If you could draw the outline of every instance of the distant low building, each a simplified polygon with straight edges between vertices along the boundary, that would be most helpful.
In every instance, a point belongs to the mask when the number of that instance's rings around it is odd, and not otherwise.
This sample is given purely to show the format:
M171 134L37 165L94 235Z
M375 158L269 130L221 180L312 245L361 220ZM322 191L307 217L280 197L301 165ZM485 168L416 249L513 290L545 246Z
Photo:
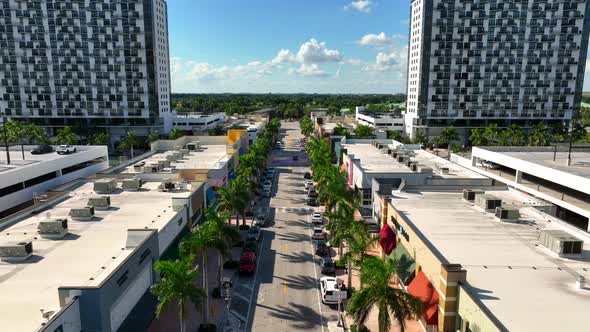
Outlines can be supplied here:
M392 113L368 113L366 107L362 106L357 106L355 110L355 118L358 123L372 127L378 130L395 131L404 131L404 119L400 116L395 115Z
M179 113L174 111L164 116L164 126L165 130L164 134L167 134L174 128L185 131L189 131L195 133L206 131L218 125L223 125L225 122L225 113L221 112L209 114L192 112L183 112Z

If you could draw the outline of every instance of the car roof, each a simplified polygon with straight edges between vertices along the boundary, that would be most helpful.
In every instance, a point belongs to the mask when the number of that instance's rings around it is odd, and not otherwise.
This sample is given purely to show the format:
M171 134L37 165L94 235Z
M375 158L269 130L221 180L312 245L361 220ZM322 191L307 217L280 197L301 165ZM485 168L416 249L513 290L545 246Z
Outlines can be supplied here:
M336 289L337 279L333 277L322 277L320 280L325 282L326 284L326 289L329 290L334 290Z
M314 233L316 231L323 231L323 229L319 227L314 227L313 229Z

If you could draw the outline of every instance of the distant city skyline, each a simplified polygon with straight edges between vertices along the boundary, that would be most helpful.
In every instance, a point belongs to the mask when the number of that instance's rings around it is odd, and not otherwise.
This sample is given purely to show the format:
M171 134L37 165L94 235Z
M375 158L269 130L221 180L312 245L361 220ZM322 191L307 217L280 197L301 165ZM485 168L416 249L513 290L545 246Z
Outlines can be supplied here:
M170 46L172 93L300 93L405 93L408 33L409 27L409 0L383 1L376 0L354 1L339 0L319 1L311 0L289 1L257 0L246 2L239 2L228 0L176 0L168 2L169 12ZM590 79L585 79L584 91L590 91ZM590 73L590 64L585 74Z

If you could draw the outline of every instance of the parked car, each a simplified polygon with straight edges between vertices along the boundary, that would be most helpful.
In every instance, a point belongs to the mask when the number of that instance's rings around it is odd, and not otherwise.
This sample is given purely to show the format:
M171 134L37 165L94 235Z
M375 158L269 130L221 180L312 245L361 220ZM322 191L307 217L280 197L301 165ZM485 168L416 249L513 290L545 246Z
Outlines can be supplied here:
M308 198L312 198L317 199L318 195L318 194L314 189L313 191L309 191L308 194Z
M255 217L253 221L253 226L262 227L266 226L265 225L266 219L267 218L263 215L260 214L256 216Z
M252 252L244 252L241 257L239 263L239 272L240 274L247 273L251 274L254 273L256 266L256 254Z
M32 154L43 154L52 152L55 150L49 145L39 145L35 147L30 151L31 153Z
M316 198L308 197L306 201L306 204L309 206L318 206L318 202Z
M311 173L307 172L305 172L304 175L304 179L306 179L311 180L312 178L312 177Z
M325 242L326 241L320 240L319 240L314 243L314 252L315 254L320 256L323 257L329 256L329 248Z
M251 252L256 253L257 251L257 242L253 241L246 241L243 246L242 251L242 253Z
M308 179L306 179L304 183L304 186L306 190L311 186L313 186L313 181Z
M318 227L314 227L313 229L312 238L314 240L325 240L326 238L326 236L322 228Z
M266 169L266 172L272 174L274 174L276 172L275 168L270 167Z
M319 262L319 264L321 268L321 273L324 274L334 274L335 272L335 264L333 260L329 257L322 257Z
M294 161L298 161L299 159L297 155L293 155L295 156L292 156L292 160Z
M59 145L56 150L57 153L60 154L64 154L75 153L77 150L77 148L71 145Z
M247 232L247 240L250 241L258 241L260 240L261 232L260 228L257 226L253 226L249 228Z
M319 213L315 212L314 214L313 212L311 219L313 224L323 224L323 217L321 213Z
M338 287L339 281L334 277L321 277L320 280L320 290L322 303L327 304L337 304L338 300L334 292L339 290Z
M263 193L263 197L271 197L272 193L271 189L269 188L271 187L266 187L265 189L264 187Z

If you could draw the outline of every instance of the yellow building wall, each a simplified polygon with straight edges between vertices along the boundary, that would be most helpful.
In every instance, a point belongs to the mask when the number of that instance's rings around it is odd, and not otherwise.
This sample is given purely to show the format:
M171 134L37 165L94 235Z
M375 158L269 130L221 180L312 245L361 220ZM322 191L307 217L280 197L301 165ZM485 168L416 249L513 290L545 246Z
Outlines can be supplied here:
M243 129L229 129L227 133L228 140L228 144L232 144L239 140L242 135L247 135L247 130Z
M491 332L500 331L492 321L479 307L464 287L460 285L458 295L458 313L462 318L464 322L464 327L457 327L457 329L464 328L467 321L469 324L469 329L472 331Z

